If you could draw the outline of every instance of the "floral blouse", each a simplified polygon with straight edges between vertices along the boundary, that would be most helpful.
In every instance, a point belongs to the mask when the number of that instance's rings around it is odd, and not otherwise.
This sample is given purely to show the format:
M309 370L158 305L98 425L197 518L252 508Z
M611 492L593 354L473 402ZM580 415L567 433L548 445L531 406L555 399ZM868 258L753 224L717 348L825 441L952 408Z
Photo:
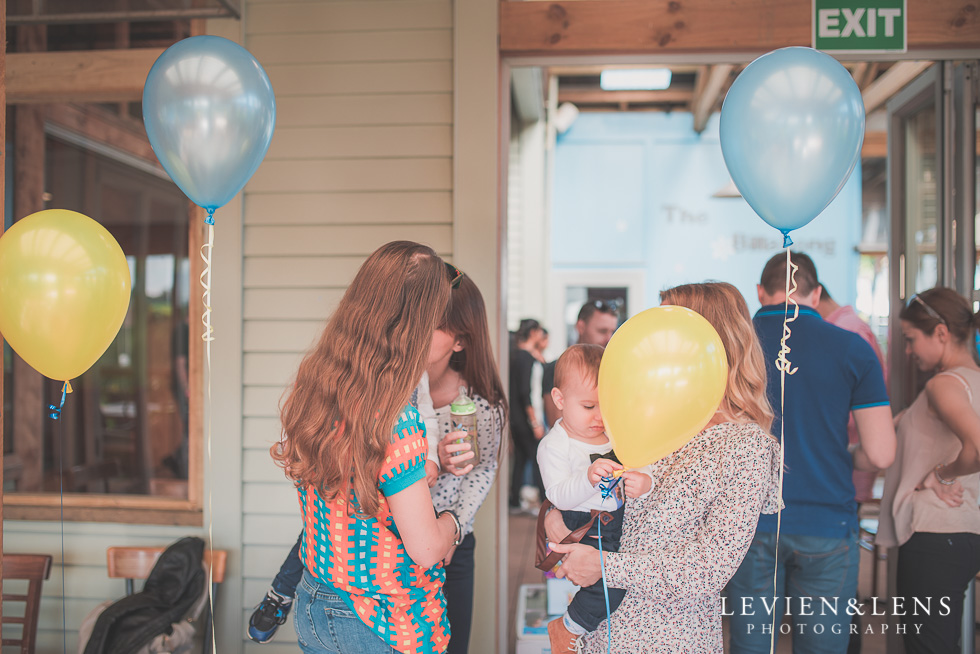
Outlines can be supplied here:
M620 552L605 554L607 586L626 589L626 597L611 617L612 651L619 653L723 653L720 593L739 566L752 541L760 513L775 513L781 504L778 492L780 457L779 443L754 423L725 423L707 428L679 450L651 466L655 485L648 497L627 500ZM605 621L585 638L587 654L601 654L607 650L607 626Z

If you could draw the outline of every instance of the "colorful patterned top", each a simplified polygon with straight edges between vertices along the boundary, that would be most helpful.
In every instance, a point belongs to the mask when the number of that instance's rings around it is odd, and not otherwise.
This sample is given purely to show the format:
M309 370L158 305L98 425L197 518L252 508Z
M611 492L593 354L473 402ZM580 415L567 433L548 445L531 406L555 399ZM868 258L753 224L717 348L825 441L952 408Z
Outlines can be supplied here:
M405 654L425 654L445 651L449 640L449 626L445 611L446 604L442 589L446 574L441 563L427 570L411 560L399 535L386 499L425 477L424 465L427 453L427 442L423 423L417 410L407 405L397 422L385 461L379 473L378 484L381 496L380 512L374 518L356 516L357 501L352 490L346 500L340 497L327 502L311 486L300 486L298 492L305 527L300 556L307 570L322 583L332 585L347 605L391 647ZM432 507L420 507L421 512Z

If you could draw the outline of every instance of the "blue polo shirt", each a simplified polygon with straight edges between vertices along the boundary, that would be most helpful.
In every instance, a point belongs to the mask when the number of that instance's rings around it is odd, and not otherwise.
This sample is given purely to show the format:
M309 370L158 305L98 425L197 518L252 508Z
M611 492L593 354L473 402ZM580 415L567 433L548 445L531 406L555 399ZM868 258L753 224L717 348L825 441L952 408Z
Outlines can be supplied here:
M782 513L781 533L843 539L857 529L857 506L852 478L853 464L849 452L847 426L850 410L889 405L880 364L872 348L858 335L825 322L814 309L801 306L798 319L790 324L792 334L787 343L791 350L787 356L797 373L786 376L784 414L780 416L780 374L775 366L783 330L784 305L772 305L761 308L753 319L766 359L768 378L768 396L776 415L771 432L779 438L781 418L785 416L785 465L783 496L786 507ZM757 531L772 533L776 531L776 515L762 515Z

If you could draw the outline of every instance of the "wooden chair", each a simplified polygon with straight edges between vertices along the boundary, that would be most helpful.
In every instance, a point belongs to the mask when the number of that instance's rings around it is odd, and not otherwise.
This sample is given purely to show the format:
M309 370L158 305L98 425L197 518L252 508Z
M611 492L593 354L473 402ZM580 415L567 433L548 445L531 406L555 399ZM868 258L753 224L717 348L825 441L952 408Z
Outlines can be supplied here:
M34 654L35 649L42 583L49 577L52 561L51 555L37 554L12 554L4 553L2 557L3 577L5 592L1 595L4 603L2 622L4 629L1 646L18 646L20 654ZM18 594L6 592L8 580L28 580L27 594ZM25 603L23 617L11 616L8 607L14 603ZM19 638L10 638L6 628L8 624L22 624L22 631Z
M134 579L146 579L165 547L108 547L107 552L107 566L109 578L125 578L127 596L134 594ZM205 547L204 556L204 564L210 567L213 582L211 590L213 599L217 597L217 587L224 579L227 554L226 550L211 550ZM212 642L212 622L210 612L210 603L206 603L202 618L204 623L204 654L211 654Z

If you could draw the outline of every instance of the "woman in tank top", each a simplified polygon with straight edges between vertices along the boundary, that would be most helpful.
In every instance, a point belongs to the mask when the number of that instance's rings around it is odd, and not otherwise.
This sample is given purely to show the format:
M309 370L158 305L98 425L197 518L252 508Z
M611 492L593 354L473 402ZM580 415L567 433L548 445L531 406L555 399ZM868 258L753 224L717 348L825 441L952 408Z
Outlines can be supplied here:
M898 449L894 465L887 471L877 542L887 546L898 546L897 597L904 598L905 647L907 654L958 652L964 595L968 583L980 570L980 509L977 504L980 481L980 372L974 350L975 330L980 322L967 300L950 288L938 287L913 296L899 315L907 352L921 370L936 372L910 407L897 418Z

